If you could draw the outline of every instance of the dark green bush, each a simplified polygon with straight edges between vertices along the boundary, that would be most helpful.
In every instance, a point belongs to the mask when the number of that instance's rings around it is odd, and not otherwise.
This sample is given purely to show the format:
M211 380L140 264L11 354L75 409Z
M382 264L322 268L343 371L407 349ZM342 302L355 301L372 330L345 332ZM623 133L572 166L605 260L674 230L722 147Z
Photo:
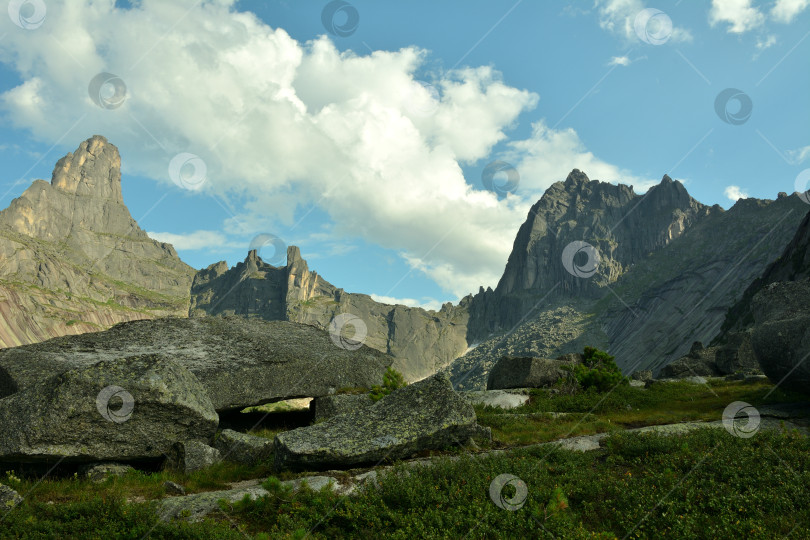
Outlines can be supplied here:
M407 385L403 375L399 372L389 367L384 375L382 386L378 385L373 386L370 392L370 394L372 401L378 401L395 390L403 387Z
M593 387L602 392L609 390L620 384L627 384L628 380L622 374L615 362L614 357L605 352L593 347L585 347L583 364L575 366L574 371L574 375L581 386L585 389Z

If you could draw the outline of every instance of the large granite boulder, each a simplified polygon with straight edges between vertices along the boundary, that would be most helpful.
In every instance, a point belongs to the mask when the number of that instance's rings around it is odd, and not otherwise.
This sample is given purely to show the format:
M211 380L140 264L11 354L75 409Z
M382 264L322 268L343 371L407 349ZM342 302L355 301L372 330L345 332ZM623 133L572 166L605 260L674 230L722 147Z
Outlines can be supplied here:
M490 436L488 430L478 426L473 406L453 390L449 380L444 374L438 374L393 392L371 406L333 417L321 423L281 433L275 437L275 464L277 469L306 469L347 468L355 465L407 458L420 450L442 448L466 443L470 438Z
M0 461L32 462L64 459L71 462L121 461L162 458L175 442L190 439L211 440L218 426L218 416L204 388L191 372L171 360L154 355L100 361L88 367L71 370L28 386L23 390L0 400Z
M751 307L755 321L751 342L763 372L775 383L785 388L810 394L810 280L771 283L760 290L753 298Z
M524 357L503 357L494 365L489 374L487 382L487 390L523 388L530 388L551 387L560 380L573 376L569 368L576 365L577 360Z
M291 398L327 395L343 387L371 387L382 383L383 376L394 358L364 345L353 351L336 346L328 333L311 326L284 321L266 321L233 317L178 318L135 321L117 325L107 331L55 338L44 342L0 351L0 397L20 391L56 374L107 359L144 354L163 354L193 373L201 383L218 413Z

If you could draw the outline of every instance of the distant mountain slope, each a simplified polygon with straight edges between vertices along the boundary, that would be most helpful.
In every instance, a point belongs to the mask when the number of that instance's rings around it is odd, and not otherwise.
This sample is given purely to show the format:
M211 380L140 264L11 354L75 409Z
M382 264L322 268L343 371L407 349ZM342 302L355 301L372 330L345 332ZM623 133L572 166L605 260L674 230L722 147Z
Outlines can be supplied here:
M52 337L104 329L118 322L169 315L186 316L189 290L194 270L180 260L172 246L152 240L135 222L124 204L121 189L120 156L117 148L101 136L95 136L81 143L77 150L59 160L54 169L51 182L37 180L5 210L0 211L0 348L38 342Z
M438 312L398 305L382 304L363 294L347 293L326 281L314 271L310 271L298 248L290 245L287 252L287 266L276 267L262 261L255 250L250 251L245 261L229 269L225 262L216 263L197 273L191 291L190 316L219 315L237 315L268 320L288 320L327 329L335 316L342 313L354 315L362 320L367 332L364 344L392 355L395 359L394 367L404 374L408 380L417 380L434 373L466 351L467 313L464 307L447 304Z

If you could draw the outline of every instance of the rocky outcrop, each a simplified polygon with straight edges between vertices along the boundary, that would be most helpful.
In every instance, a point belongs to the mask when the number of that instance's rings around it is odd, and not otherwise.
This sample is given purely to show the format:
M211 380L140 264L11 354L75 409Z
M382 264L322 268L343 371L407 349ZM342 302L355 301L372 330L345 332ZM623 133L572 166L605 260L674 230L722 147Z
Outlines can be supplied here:
M464 444L472 437L486 436L478 425L472 405L453 391L450 381L444 375L437 375L407 386L392 393L371 406L333 417L321 423L281 433L274 438L276 469L326 469L331 467L346 468L354 465L406 458L421 450L436 449Z
M352 350L337 347L327 333L314 327L285 321L266 321L233 317L207 317L190 319L170 318L122 323L106 331L57 338L44 342L0 351L0 397L24 390L51 376L113 358L146 354L163 355L193 373L218 412L233 410L291 398L323 396L345 387L371 387L382 383L384 373L393 361L391 357L365 346Z
M572 369L578 362L556 359L524 357L504 357L496 363L489 373L487 384L487 390L492 390L520 388L537 388L554 386L558 381L573 377Z
M187 369L168 359L154 355L100 361L89 367L74 369L38 382L13 395L0 399L0 425L4 429L0 441L0 462L35 462L64 460L68 462L116 461L162 459L175 442L185 440L211 440L218 425L218 416L202 385Z
M298 248L291 245L287 251L287 266L276 267L262 261L255 250L250 251L245 261L229 269L224 262L214 264L196 274L191 291L190 316L233 314L267 320L286 320L328 329L333 319L340 314L349 314L360 319L365 327L364 345L394 356L394 368L401 372L408 381L418 380L434 373L462 354L466 349L467 317L465 308L447 304L438 312L398 305L381 304L365 294L348 293L334 286L309 269Z
M37 180L4 210L0 211L0 348L31 343L58 336L99 330L123 321L170 315L186 315L189 291L194 270L179 259L172 246L152 240L133 219L123 201L121 186L121 162L118 149L101 136L93 136L57 162L50 182Z
M810 280L804 279L799 281L775 282L765 286L754 295L751 304L751 309L755 322L752 337L752 345L763 371L771 381L783 388L810 394Z
M677 359L666 366L660 371L660 376L666 378L683 378L697 376L717 376L722 374L717 366L715 360L715 356L717 352L717 347L713 347L705 348L701 342L698 341L693 343L691 348L688 354L682 357Z

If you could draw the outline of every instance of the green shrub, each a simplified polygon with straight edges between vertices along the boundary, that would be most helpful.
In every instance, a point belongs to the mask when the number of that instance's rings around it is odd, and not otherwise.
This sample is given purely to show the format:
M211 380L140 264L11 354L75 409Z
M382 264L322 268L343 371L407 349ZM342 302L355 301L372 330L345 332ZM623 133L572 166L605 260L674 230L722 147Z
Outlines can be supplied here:
M407 385L403 375L399 372L389 367L383 377L383 382L382 386L378 385L373 386L370 392L371 399L376 402L392 392Z
M585 347L583 364L575 366L574 371L574 375L581 386L585 389L593 387L602 392L606 391L620 384L627 384L628 380L622 374L615 362L614 357L605 352L593 347Z

